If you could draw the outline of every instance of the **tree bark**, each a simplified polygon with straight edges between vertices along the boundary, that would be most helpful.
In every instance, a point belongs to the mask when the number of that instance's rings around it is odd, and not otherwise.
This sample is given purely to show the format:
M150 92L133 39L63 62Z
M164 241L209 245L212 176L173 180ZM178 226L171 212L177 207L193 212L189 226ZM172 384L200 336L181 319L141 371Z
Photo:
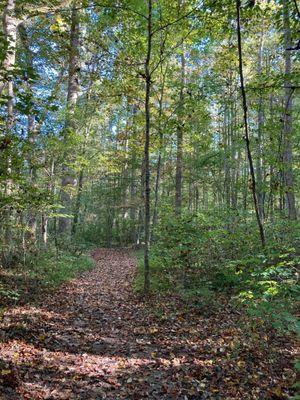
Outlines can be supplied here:
M284 120L283 135L283 176L285 196L285 204L287 208L289 220L297 220L297 214L294 190L293 163L292 136L292 100L293 90L291 87L291 83L290 76L292 68L291 63L291 52L288 50L291 46L291 39L290 22L288 0L283 0L283 14L284 36L285 54L284 52L285 60L285 106L283 120Z
M150 141L151 119L150 121L151 113L150 100L152 83L151 78L150 64L152 51L152 0L148 0L147 34L147 53L145 63L145 81L146 85L145 92L145 139L144 154L145 176L145 235L144 258L144 291L146 295L150 289L150 268L149 261L150 239L150 217L151 219L150 208Z
M256 165L257 173L257 193L259 212L261 220L264 220L265 216L264 205L265 197L263 173L263 162L262 158L263 150L263 130L264 120L263 101L263 97L261 93L259 94L258 107L257 127L258 137L258 143L257 166ZM260 38L258 54L258 74L260 78L262 75L263 49L264 35L264 26L263 24Z
M239 71L241 88L243 105L243 114L244 122L245 138L248 161L251 179L251 188L255 212L258 226L259 230L262 247L265 247L265 237L264 228L260 217L258 204L257 197L256 186L256 182L253 161L250 145L249 131L248 124L248 111L246 93L244 83L243 67L242 48L241 34L240 17L240 10L241 2L240 0L236 0L237 18L237 30L238 44L239 66Z
M74 116L75 109L80 91L79 76L80 67L79 42L80 35L79 24L79 13L76 2L75 0L73 3L71 21L70 41L69 62L69 75L68 84L67 107L67 114L65 128L65 142L67 142L69 130L75 129ZM65 163L62 168L61 195L61 202L64 207L62 211L65 214L69 214L72 212L71 207L71 197L68 191L69 186L75 186L76 183L73 172ZM70 217L63 216L59 218L59 233L67 233L70 231L71 223Z
M15 0L8 0L4 9L2 20L2 25L6 47L6 52L0 72L0 96L2 96L4 89L7 89L6 114L5 139L8 144L7 151L5 154L5 160L7 173L6 190L6 196L11 196L13 187L12 177L12 162L10 152L13 134L14 124L14 106L15 102L14 87L13 74L15 66L16 58L17 30L17 19L15 14L16 8ZM8 262L11 251L12 239L11 224L12 210L6 210L4 213L5 226L4 241L4 245L2 253L4 261Z
M76 200L74 216L72 228L72 235L75 236L79 219L80 210L82 193L83 189L83 176L84 172L82 168L79 174L78 184L78 188Z
M10 92L12 83L13 76L12 76L15 65L16 57L17 31L18 20L15 15L16 7L15 0L8 0L4 9L2 20L2 24L4 36L6 44L6 52L3 63L1 67L0 76L0 96L2 95L3 91L6 86L8 87L8 92Z
M185 63L184 46L182 46L182 52L180 57L181 61L181 76L180 85L179 102L178 113L177 136L177 142L176 165L175 190L175 211L176 215L181 215L182 209L182 185L183 163L183 133L184 127L183 118L184 98L185 76Z
M228 108L230 107L226 104L224 112L224 118L223 135L224 157L224 197L226 208L229 209L231 205L230 198L231 175L230 168L231 168L230 157L230 136L229 138L230 133L229 129L230 121L230 117L229 119L230 114Z

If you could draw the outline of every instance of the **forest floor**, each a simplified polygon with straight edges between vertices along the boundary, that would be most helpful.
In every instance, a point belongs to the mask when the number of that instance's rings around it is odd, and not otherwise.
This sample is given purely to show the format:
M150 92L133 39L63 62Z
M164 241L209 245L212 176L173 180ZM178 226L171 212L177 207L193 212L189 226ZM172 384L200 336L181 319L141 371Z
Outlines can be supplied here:
M264 332L244 333L244 316L225 307L210 315L203 315L199 311L188 309L176 298L150 298L146 303L131 290L136 268L136 260L129 251L100 249L93 254L97 264L96 268L61 286L55 293L44 294L38 303L8 308L0 324L0 350L3 367L1 373L0 399L54 399L78 400L109 399L178 399L187 400L216 399L223 400L286 399L294 379L292 359L295 348L290 340Z

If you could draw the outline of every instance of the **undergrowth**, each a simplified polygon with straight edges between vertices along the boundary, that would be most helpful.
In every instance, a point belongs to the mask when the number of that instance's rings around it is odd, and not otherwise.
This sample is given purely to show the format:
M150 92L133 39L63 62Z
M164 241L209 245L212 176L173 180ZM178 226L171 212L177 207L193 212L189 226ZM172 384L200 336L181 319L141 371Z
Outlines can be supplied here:
M299 303L299 282L300 246L299 223L286 221L266 225L267 247L262 250L255 223L250 215L236 215L232 224L232 215L228 217L228 222L216 213L209 214L187 214L179 218L166 214L155 232L155 239L151 252L151 288L154 293L177 293L189 306L196 307L204 314L209 314L221 308L225 303L234 309L243 309L255 323L262 323L266 328L270 327L280 331L295 331L297 322L295 314ZM137 291L143 290L143 260L141 254L138 254L139 266L135 286Z
M75 247L62 250L58 250L53 246L46 251L33 254L28 254L22 261L21 259L9 268L0 268L0 304L3 306L20 302L23 303L33 300L38 293L46 289L54 289L64 282L74 278L79 273L92 269L95 265L93 260L83 248Z

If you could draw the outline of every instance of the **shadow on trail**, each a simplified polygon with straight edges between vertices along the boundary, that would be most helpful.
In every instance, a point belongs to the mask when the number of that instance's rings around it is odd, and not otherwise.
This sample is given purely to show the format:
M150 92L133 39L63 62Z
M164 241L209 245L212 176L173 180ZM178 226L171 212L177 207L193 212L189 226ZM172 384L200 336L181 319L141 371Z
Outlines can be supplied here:
M132 282L136 267L134 258L127 251L100 249L94 255L99 266L93 271L85 273L80 277L62 286L55 294L46 296L39 306L25 306L12 309L7 312L1 324L1 355L5 362L9 362L19 386L3 387L2 394L3 399L69 399L155 399L177 399L181 400L204 399L272 399L268 394L273 385L274 375L270 375L264 355L237 338L239 331L232 328L237 324L236 316L222 314L209 318L201 318L195 315L169 314L164 319L156 317L151 306L139 301L132 295ZM280 373L284 367L273 363L278 369L275 374Z

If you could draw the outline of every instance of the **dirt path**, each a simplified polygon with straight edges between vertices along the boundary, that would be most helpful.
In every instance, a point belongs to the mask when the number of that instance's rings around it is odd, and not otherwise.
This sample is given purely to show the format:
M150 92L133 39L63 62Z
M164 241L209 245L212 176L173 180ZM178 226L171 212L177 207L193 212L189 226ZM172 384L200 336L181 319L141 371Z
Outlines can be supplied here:
M291 349L277 342L271 343L265 337L266 345L274 348L271 358L245 341L238 326L238 317L230 314L215 315L209 318L180 309L180 303L160 304L146 304L135 298L132 292L132 283L136 265L133 257L127 251L99 249L94 256L97 261L97 268L62 286L54 295L45 297L41 305L19 307L7 311L0 325L1 338L0 349L2 359L11 364L11 372L6 371L7 376L5 384L0 390L0 399L68 399L88 400L99 399L174 399L185 400L218 399L223 400L284 399L286 390L293 378L290 361Z

